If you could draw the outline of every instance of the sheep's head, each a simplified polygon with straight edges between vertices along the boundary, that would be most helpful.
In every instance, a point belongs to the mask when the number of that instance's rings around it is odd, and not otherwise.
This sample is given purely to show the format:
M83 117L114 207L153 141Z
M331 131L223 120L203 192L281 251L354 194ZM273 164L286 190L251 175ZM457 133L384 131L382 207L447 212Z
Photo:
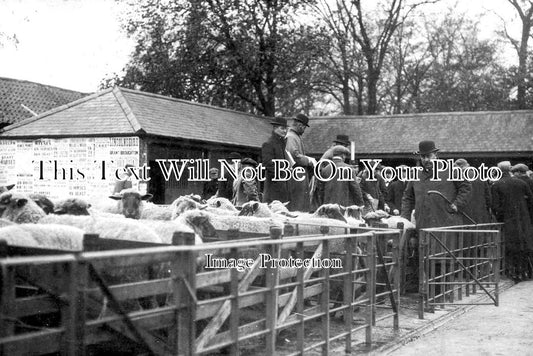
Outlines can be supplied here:
M345 222L346 224L347 220L343 217L344 209L338 204L324 204L319 207L314 214L315 216L322 217L339 220Z
M212 224L208 215L201 211L192 212L187 214L186 221L191 225L194 230L202 239L206 237L213 237L217 236L216 230Z
M120 200L122 204L122 212L125 217L135 219L140 219L142 202L143 200L147 200L152 198L152 194L147 194L141 195L137 190L133 189L125 189L119 193L108 197L115 200Z
M68 198L57 202L54 209L54 213L60 215L64 214L75 215L90 215L88 210L91 206L90 204L81 199L77 198Z
M293 218L295 218L299 215L291 213L288 209L287 206L290 202L285 202L283 203L278 200L273 200L272 202L268 204L269 209L274 213L282 215Z
M48 198L45 195L41 194L30 194L30 198L47 214L53 213L55 208L54 207L54 203Z
M190 210L201 209L205 209L208 205L203 205L196 200L188 196L181 196L172 203L174 206L172 214L172 218L176 218L185 212Z
M346 208L345 216L351 217L358 220L361 220L361 214L363 207L361 206L356 205L352 205L347 207Z
M269 208L267 204L258 202L259 201L251 201L244 203L239 214L239 216L246 216L267 217L272 217L272 213Z
M24 207L28 203L28 198L22 195L6 191L0 195L0 215L9 208L14 209L19 209Z

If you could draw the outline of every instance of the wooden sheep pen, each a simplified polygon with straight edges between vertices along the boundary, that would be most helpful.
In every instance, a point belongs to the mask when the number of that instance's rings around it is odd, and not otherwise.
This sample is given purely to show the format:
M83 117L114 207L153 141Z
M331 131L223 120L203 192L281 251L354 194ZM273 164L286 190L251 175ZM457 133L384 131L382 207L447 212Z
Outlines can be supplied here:
M94 252L85 252L55 256L12 257L0 260L2 275L1 296L0 347L5 355L58 353L82 355L103 345L118 345L123 349L132 344L135 350L157 354L194 354L209 353L228 346L234 353L247 343L258 338L268 354L275 353L277 336L285 330L293 330L298 337L293 354L303 353L319 347L326 354L333 340L344 339L349 351L353 332L362 329L366 330L365 342L371 342L372 327L381 314L376 318L376 272L382 264L398 265L398 254L388 257L386 263L380 263L374 249L378 240L385 238L398 241L400 233L396 230L377 229L358 233L282 238L279 230L274 230L270 239L252 239L212 243L195 246L170 246ZM342 269L331 269L258 267L258 259L254 260L252 266L240 272L236 269L212 269L196 272L196 255L211 252L218 255L237 256L251 248L258 249L272 256L286 256L288 250L302 259L307 250L322 258L337 257L342 261ZM103 271L131 266L147 266L164 263L170 263L170 277L150 279L130 283L109 284L101 278ZM39 277L43 292L37 296L20 296L17 285L18 275L31 267L43 272ZM39 330L33 330L17 323L22 316L38 316L42 311L56 313L57 325ZM143 310L128 311L121 307L126 300L166 295L166 302ZM309 343L304 337L304 329L318 319L322 336L319 342ZM345 331L331 336L329 327L333 314L343 312ZM341 280L343 299L332 302L330 296L330 281ZM361 307L365 322L353 326L354 307ZM364 297L354 301L352 292L362 284L366 287ZM175 242L193 243L193 234L176 235ZM102 297L106 297L112 312L101 316ZM398 327L397 301L390 306L393 310L394 328ZM363 253L355 249L358 244L373 246ZM398 286L394 285L385 295L397 294ZM344 248L331 254L332 246L339 246L339 242Z

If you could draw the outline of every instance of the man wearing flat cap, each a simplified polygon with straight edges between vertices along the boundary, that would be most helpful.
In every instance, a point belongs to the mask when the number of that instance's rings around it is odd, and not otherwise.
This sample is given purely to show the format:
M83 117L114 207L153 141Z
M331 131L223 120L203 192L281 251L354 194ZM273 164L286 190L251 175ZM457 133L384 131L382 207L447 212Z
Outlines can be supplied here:
M286 141L285 137L287 133L287 120L282 117L275 117L271 122L273 127L271 136L262 146L261 153L263 165L266 169L264 188L263 202L269 203L275 200L283 202L290 202L290 197L289 186L287 181L273 181L275 172L274 169L274 159L283 160L288 161L286 151Z
M433 166L432 162L437 159L437 153L439 150L435 145L434 141L421 141L419 144L419 149L416 153L419 157L419 162L423 169L419 173L419 180L408 182L407 186L402 199L401 216L409 220L414 209L417 229L446 226L462 225L462 216L457 212L462 211L468 202L468 198L471 190L471 183L467 181L448 181L448 172L444 171L439 174L439 180L432 181L433 171ZM442 197L436 194L427 194L431 190L438 191L446 197L453 204L450 204Z
M314 158L305 155L304 145L301 137L308 126L309 118L303 114L299 114L294 118L286 137L286 150L294 162L294 167L304 167L303 179L300 181L292 178L289 182L289 186L291 194L291 200L287 208L292 211L301 211L305 212L309 211L310 206L309 171L312 171L317 162Z
M346 206L357 205L361 206L364 204L362 194L359 185L354 179L346 180L340 180L339 171L337 168L337 173L331 180L327 180L323 182L324 191L323 196L323 204L334 203ZM336 168L345 167L352 169L349 165L345 163L345 159L350 155L350 151L346 147L339 145L333 147L332 151L333 155L332 160ZM324 166L321 171L322 178L327 178L332 175L333 167L329 164Z
M533 193L525 182L517 178L510 175L511 165L509 161L498 162L498 168L502 171L502 175L501 179L495 182L492 187L492 208L498 222L504 222L503 226L505 239L505 268L506 272L513 280L518 281L531 278L531 271L528 259L530 260L533 247L532 235L533 231L530 214L532 210L533 198Z

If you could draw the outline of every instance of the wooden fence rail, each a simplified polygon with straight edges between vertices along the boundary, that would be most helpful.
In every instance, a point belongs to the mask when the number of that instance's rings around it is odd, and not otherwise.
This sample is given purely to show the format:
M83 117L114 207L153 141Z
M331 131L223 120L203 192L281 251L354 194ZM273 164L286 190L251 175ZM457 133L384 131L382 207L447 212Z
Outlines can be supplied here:
M372 342L372 326L381 319L393 318L393 328L398 328L400 230L373 228L362 228L340 235L326 235L326 228L319 235L292 237L282 236L281 230L272 228L270 238L251 239L193 245L195 236L188 234L175 235L175 244L182 242L185 246L141 247L133 249L87 252L49 256L12 257L0 259L1 278L0 293L0 355L15 355L55 353L76 355L117 350L166 355L193 355L215 352L227 347L233 355L245 350L270 355L278 352L278 340L283 333L294 333L297 341L292 349L284 348L284 353L302 355L317 347L324 355L328 354L332 341L344 339L347 353L351 350L354 332L365 329L365 342ZM331 322L342 313L343 332L332 332ZM220 262L233 265L207 266L208 254ZM310 328L319 331L313 338L306 337Z

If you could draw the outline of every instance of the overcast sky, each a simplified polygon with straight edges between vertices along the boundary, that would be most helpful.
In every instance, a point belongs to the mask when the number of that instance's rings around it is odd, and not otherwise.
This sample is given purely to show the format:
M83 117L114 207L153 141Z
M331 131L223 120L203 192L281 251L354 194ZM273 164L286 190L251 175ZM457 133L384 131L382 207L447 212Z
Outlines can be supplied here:
M26 80L84 92L96 91L99 81L108 74L120 71L127 61L133 45L120 30L117 18L121 6L112 0L0 0L0 31L10 35L16 35L18 42L16 46L9 41L0 48L0 77L5 77ZM501 27L501 22L494 12L507 19L510 28L518 39L519 33L519 22L513 19L513 10L506 0L443 0L443 6L453 6L460 11L467 11L472 18L478 19L484 11L488 13L481 18L484 37L492 35L494 30ZM506 58L514 60L513 54L509 53Z

